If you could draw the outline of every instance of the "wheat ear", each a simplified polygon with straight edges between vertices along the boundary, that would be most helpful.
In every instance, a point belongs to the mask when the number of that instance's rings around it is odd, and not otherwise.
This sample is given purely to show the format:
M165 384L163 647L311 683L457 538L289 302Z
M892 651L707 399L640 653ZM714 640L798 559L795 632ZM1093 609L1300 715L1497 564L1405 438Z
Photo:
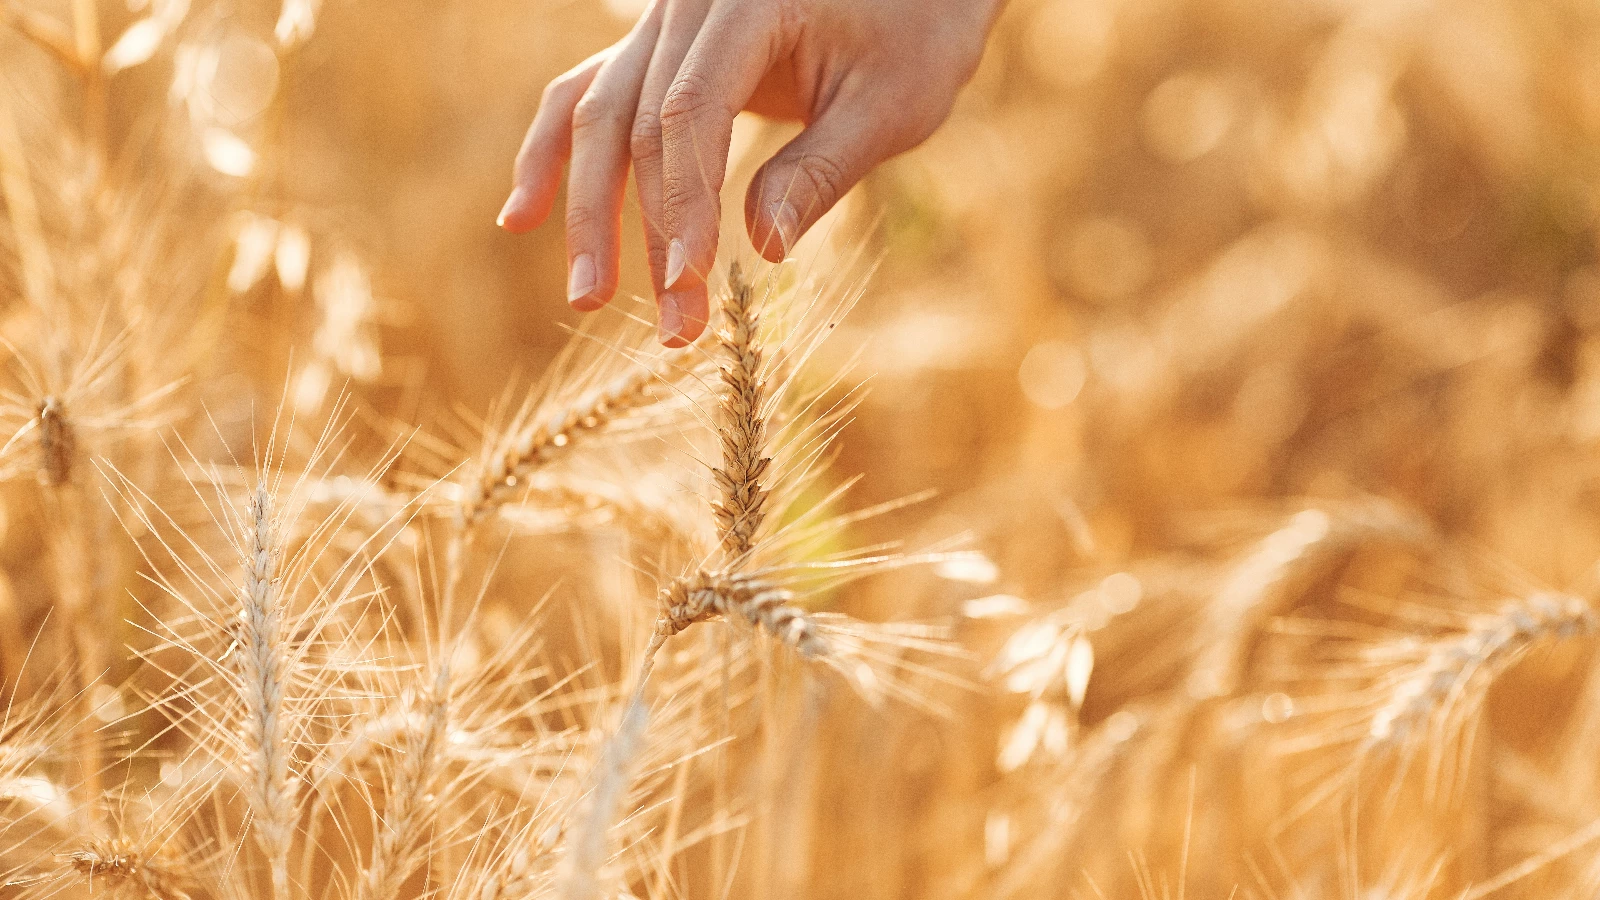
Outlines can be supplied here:
M793 602L794 593L754 576L699 571L691 575L677 579L661 591L662 612L655 631L663 640L701 621L717 616L738 616L754 627L764 631L806 658L825 656L830 647L815 625Z
M91 818L98 816L96 805L101 795L103 759L101 743L93 715L105 666L99 609L92 601L91 570L93 566L86 529L87 510L81 490L73 482L77 450L76 432L62 402L52 395L41 402L36 415L40 455L38 474L55 519L52 549L59 587L63 656L74 661L79 686L80 723L75 740L83 794Z
M521 427L499 449L468 488L462 506L462 517L468 527L474 526L499 506L509 501L532 473L567 453L582 440L604 430L623 414L643 408L658 400L657 389L682 357L675 355L653 366L632 368L625 374Z
M560 896L565 900L592 900L600 895L599 873L608 856L609 834L618 817L632 780L634 762L642 746L648 720L648 705L637 691L630 699L616 733L606 744L599 762L593 786L567 850L565 876L562 880Z
M738 616L809 658L826 654L828 646L804 612L793 605L793 592L734 571L747 560L765 516L764 505L769 492L762 480L772 460L764 455L767 425L764 407L768 392L758 331L760 324L753 288L736 262L730 265L729 284L722 306L723 322L716 339L726 359L721 367L720 418L721 465L711 470L719 495L712 505L726 566L720 571L701 570L675 580L661 591L661 612L641 666L638 681L641 689L652 668L654 656L666 639L696 623L717 616Z
M286 666L278 566L283 552L273 518L273 498L265 482L258 481L248 505L249 529L242 589L241 628L237 636L242 652L242 679L246 737L252 773L250 800L254 811L257 840L268 859L274 900L288 900L288 860L295 815L295 786L291 777L283 717Z
M721 370L722 393L720 401L722 465L712 471L721 499L712 503L724 552L730 564L748 554L765 517L764 505L768 494L761 480L772 460L764 454L767 425L763 408L767 393L762 349L758 340L759 320L752 286L744 277L737 262L730 266L728 291L723 306L724 323L717 333L717 342L726 358Z
M1544 594L1506 606L1498 615L1484 617L1481 622L1457 637L1438 643L1415 670L1397 683L1386 701L1372 717L1366 743L1369 748L1401 743L1439 712L1456 703L1475 678L1493 679L1539 643L1595 633L1600 627L1600 617L1590 605L1578 598Z
M412 870L415 851L423 829L425 807L433 793L439 758L448 731L451 676L450 661L447 654L439 663L427 701L427 717L421 728L412 730L401 755L401 766L387 800L371 860L361 882L358 897L362 900L388 900L399 895L400 888Z
M85 847L62 855L66 871L87 881L93 890L96 880L110 885L112 896L124 895L123 888L128 889L126 895L151 897L155 900L189 900L190 894L185 889L188 879L162 862L100 842L92 842Z

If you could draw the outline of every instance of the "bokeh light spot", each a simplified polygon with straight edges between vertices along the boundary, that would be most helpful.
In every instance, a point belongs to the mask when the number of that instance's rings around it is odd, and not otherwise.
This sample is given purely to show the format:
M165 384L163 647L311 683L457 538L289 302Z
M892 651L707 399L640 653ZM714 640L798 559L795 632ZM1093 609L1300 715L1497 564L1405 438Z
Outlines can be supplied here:
M1183 73L1167 79L1148 95L1142 109L1141 122L1143 137L1149 149L1159 157L1173 163L1190 162L1217 148L1230 130L1236 117L1236 100L1226 81L1218 76L1199 73Z
M1025 356L1018 370L1018 378L1024 395L1033 403L1042 408L1052 410L1067 406L1080 394L1086 380L1087 366L1082 352L1075 346L1062 341L1051 340L1036 344Z

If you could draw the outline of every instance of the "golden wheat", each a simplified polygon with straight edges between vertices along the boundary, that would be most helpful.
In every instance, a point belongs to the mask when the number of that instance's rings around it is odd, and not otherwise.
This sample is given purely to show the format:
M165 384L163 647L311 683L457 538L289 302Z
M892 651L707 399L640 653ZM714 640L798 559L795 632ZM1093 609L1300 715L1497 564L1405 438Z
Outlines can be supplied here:
M1018 0L1001 20L985 68L932 142L886 165L773 268L727 265L710 338L675 352L648 347L652 312L628 297L563 338L558 229L530 246L497 242L479 219L539 82L615 29L631 0L561 7L388 10L313 0L0 0L0 810L0 895L361 900L638 897L1381 897L1420 900L1593 896L1600 885L1595 483L1600 391L1596 57L1600 15L1574 0L1294 7L1218 0ZM793 134L740 120L729 192Z

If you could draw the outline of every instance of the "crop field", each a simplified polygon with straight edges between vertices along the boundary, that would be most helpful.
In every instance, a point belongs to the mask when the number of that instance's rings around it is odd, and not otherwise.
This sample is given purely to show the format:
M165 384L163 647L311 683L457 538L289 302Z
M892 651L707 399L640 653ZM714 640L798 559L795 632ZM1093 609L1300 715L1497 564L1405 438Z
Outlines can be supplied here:
M546 83L623 35L644 3L621 0L0 0L0 897L184 900L988 900L1578 900L1600 895L1600 5L1582 0L1011 0L951 118L925 143L876 169L775 265L745 239L741 186L799 127L746 114L736 121L708 331L685 348L660 345L636 200L624 210L622 293L595 313L571 309L560 222L517 236L494 227L518 146Z

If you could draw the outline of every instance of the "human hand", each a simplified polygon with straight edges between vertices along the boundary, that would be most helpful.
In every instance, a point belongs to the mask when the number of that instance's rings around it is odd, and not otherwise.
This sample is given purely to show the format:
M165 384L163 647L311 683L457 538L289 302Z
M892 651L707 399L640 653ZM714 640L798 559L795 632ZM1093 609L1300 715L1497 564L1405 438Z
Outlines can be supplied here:
M957 93L974 71L1002 0L655 0L626 38L550 83L515 161L513 189L499 217L500 226L518 234L539 226L551 213L565 161L570 160L566 219L569 267L568 300L577 310L597 310L611 299L619 281L621 209L630 159L641 205L662 343L682 347L703 333L709 314L706 279L715 261L724 180L734 117L742 110L804 122L805 130L759 169L744 200L747 231L756 251L774 263L873 166L922 142L945 120Z

